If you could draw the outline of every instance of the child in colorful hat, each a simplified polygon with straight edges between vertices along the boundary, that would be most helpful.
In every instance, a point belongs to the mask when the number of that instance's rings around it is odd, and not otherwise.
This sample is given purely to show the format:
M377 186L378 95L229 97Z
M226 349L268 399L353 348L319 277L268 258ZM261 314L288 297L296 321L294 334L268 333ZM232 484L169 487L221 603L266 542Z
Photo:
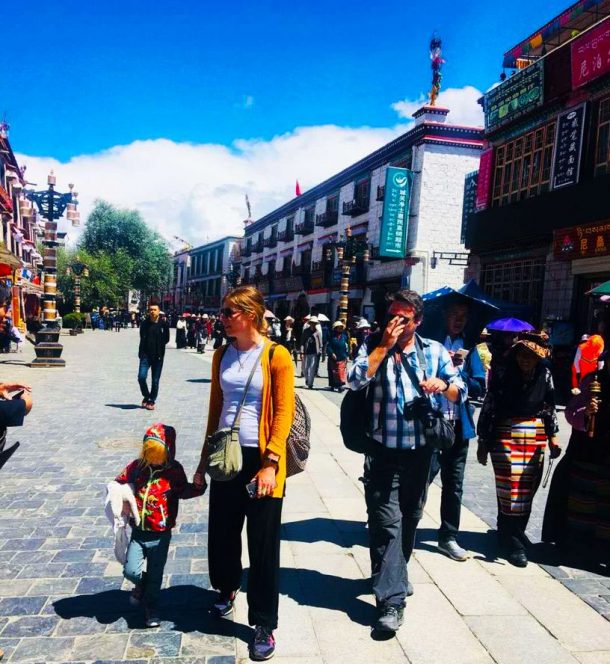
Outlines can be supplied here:
M146 627L156 627L160 625L157 610L157 604L172 532L178 512L178 501L202 495L206 486L199 488L188 482L183 466L175 459L176 432L173 427L160 423L155 423L145 433L139 458L132 461L114 480L119 483L129 483L133 485L140 523L137 527L132 522L132 533L123 575L135 584L129 601L134 605L144 604ZM143 572L144 559L148 568Z

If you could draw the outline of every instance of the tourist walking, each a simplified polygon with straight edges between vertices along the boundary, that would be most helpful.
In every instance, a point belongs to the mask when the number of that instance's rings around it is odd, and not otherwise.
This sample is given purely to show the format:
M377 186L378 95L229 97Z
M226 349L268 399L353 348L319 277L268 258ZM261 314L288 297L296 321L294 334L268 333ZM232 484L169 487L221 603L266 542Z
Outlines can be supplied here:
M310 316L307 321L307 327L303 329L301 337L301 352L302 372L304 376L306 385L309 389L313 389L315 378L317 376L322 348L322 336L318 325L319 323L317 316Z
M416 332L423 319L423 301L415 291L401 290L391 295L387 324L381 337L369 337L359 350L357 359L349 373L349 387L353 390L369 389L367 396L371 452L366 455L364 480L368 519L372 582L378 613L375 631L394 634L402 624L405 604L409 589L407 565L413 550L417 525L422 516L426 499L432 449L426 438L428 434L423 424L429 421L433 409L437 413L441 407L440 394L452 402L465 402L466 388L444 347L440 343L419 337Z
M487 393L484 400L477 427L479 440L477 458L485 466L490 454L495 475L498 510L497 528L499 541L510 563L518 567L526 567L528 562L526 549L529 542L525 532L531 512L533 499L541 481L544 459L544 450L548 441L551 458L558 456L561 450L556 441L558 426L555 408L555 394L551 372L542 361L549 355L547 334L535 332L522 332L502 365L493 366Z
M438 533L438 550L454 560L465 561L468 557L467 552L456 541L459 530L464 477L470 439L475 437L474 409L469 400L455 404L443 397L442 402L445 418L451 423L455 433L455 442L449 449L435 450L432 457L430 473L430 483L440 471L442 486L440 512L441 521ZM466 353L464 332L469 318L469 306L464 298L460 297L449 302L445 309L445 327L443 337L443 344L459 374L467 387L468 399L483 397L486 385L486 373L477 351Z
M244 520L247 520L247 535L250 566L247 585L248 623L256 628L250 646L250 657L257 661L269 659L275 652L274 632L278 623L281 513L286 475L286 443L294 415L295 400L293 367L289 353L283 346L273 344L266 338L265 305L261 293L254 286L241 286L229 292L224 299L221 314L230 343L215 352L212 365L212 380L206 438L195 480L196 484L203 486L208 453L207 438L220 428L233 427L240 404L239 440L243 461L242 469L236 477L227 481L211 481L210 494L208 548L210 582L219 592L212 611L219 617L229 616L233 611L235 599L242 583L241 538Z
M159 299L154 296L149 299L148 315L142 322L140 326L139 363L138 379L143 399L141 407L150 410L154 410L159 388L159 384L162 371L166 345L171 337L167 321L160 320L160 312ZM150 390L147 384L147 377L150 369L151 375L151 385Z
M349 355L349 342L343 321L340 320L333 323L332 332L329 338L327 349L328 359L328 378L331 391L337 390L342 391L347 380L347 362Z
M183 316L180 316L176 324L176 346L178 349L182 349L186 348L186 322Z

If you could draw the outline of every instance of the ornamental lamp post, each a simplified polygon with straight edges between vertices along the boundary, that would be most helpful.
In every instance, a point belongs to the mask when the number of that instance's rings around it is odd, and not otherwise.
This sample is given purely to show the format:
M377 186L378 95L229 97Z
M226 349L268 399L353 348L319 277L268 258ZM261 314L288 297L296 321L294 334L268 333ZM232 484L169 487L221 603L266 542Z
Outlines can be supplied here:
M353 237L351 229L348 225L345 230L345 236L327 246L327 258L330 258L330 254L331 248L335 248L337 255L338 263L341 270L341 276L339 292L340 296L339 303L339 318L347 328L350 281L351 269L356 263L358 258L362 258L365 263L369 261L370 253L367 241L366 236L362 239L358 237Z
M60 329L57 320L56 298L57 292L57 248L62 242L63 238L58 238L57 221L65 212L74 227L80 225L80 214L77 209L77 193L73 191L74 185L69 183L69 193L55 192L56 178L52 170L47 179L48 189L40 191L24 191L26 198L36 204L40 215L44 219L43 260L44 277L43 288L43 327L37 332L35 348L36 357L31 364L32 367L65 367L65 360L61 358L63 347L59 342Z
M81 277L89 277L89 268L85 263L81 262L77 255L74 260L66 267L66 275L73 276L74 282L74 313L81 313L81 300L80 295ZM77 330L82 333L82 326L78 325Z

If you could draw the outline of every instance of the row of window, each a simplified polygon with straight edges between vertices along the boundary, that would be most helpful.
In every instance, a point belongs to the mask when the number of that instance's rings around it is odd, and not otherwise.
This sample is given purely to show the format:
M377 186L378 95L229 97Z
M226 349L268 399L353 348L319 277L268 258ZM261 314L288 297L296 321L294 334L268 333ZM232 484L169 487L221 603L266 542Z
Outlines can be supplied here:
M190 285L190 294L197 294L203 296L220 296L221 292L221 278L214 278L195 283Z
M492 206L502 206L549 191L556 132L556 121L551 121L545 125L537 128L496 148L491 201ZM610 173L610 96L599 103L596 121L595 148L593 168L595 176Z
M191 256L191 265L189 271L189 276L193 277L222 271L222 259L223 247L218 247Z

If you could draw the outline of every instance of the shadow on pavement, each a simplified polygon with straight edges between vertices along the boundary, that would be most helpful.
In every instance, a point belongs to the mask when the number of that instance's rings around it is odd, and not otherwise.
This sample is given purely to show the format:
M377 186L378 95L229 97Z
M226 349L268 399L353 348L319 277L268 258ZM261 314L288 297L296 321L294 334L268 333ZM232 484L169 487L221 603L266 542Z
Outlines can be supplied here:
M9 448L3 450L0 454L0 469L2 468L16 451L20 445L20 443L16 442Z
M197 631L202 633L241 639L246 642L251 638L252 628L227 620L217 620L208 613L217 593L192 585L180 585L161 590L159 602L159 619L174 623L172 630L185 633ZM98 593L83 595L58 600L53 603L55 613L64 620L82 617L91 618L102 624L112 624L124 618L128 629L145 629L143 613L141 609L132 607L129 603L129 592L118 590L110 590Z
M376 616L376 610L374 606L361 599L359 595L371 595L370 580L365 578L352 579L326 574L313 570L298 568L281 568L280 593L288 596L301 605L323 608L345 613L353 622L366 626L372 625Z
M105 406L124 410L128 410L141 409L141 405L137 404L114 404L108 403Z
M196 383L207 384L211 383L211 379L206 378L202 378L200 379L187 379L186 382L192 383Z
M318 517L283 524L282 540L310 543L325 541L347 548L357 545L368 547L368 536L364 521L343 520Z

